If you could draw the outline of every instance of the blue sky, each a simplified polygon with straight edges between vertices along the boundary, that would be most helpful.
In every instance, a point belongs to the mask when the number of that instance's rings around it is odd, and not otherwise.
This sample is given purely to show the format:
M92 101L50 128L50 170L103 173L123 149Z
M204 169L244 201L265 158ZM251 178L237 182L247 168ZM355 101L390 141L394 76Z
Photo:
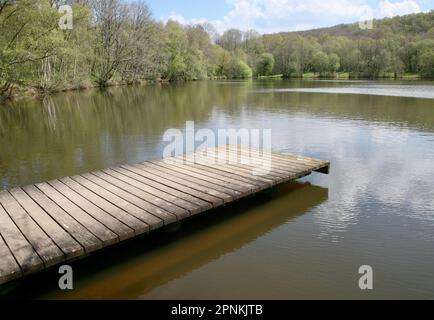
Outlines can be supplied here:
M221 32L229 28L238 28L244 30L255 29L262 33L302 30L364 20L368 17L380 18L432 10L434 10L434 0L147 0L153 12L156 19L163 20L173 19L185 23L196 23L207 22L211 23Z

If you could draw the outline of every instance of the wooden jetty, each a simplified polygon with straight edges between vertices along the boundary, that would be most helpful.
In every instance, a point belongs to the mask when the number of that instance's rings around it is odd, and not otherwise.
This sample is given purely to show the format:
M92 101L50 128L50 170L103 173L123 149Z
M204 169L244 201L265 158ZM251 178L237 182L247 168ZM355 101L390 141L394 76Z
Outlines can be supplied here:
M195 215L247 197L280 184L295 180L317 172L329 174L330 162L304 157L278 153L263 155L256 151L235 146L225 146L209 149L186 156L179 156L157 161L148 161L134 165L125 165L0 192L0 284L83 257L96 251L180 221Z

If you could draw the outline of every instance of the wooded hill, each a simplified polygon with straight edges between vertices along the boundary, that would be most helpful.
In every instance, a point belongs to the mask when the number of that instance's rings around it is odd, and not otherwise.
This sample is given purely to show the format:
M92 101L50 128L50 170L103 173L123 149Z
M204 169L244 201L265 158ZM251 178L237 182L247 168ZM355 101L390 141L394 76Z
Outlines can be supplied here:
M347 24L342 24L331 27L295 32L294 33L304 36L313 36L317 37L324 33L326 33L331 36L337 36L348 37L353 39L370 37L373 38L384 37L385 35L400 34L404 34L407 36L412 36L433 37L434 27L434 11L427 13L414 14L390 18L386 18L379 20L373 20L373 29L361 29L359 23Z
M253 30L243 31L231 29L220 35L210 24L194 25L182 25L174 21L162 22L154 20L150 9L144 1L129 2L121 0L70 0L65 2L73 7L73 28L61 29L58 24L65 16L65 12L59 12L59 1L49 0L0 0L0 97L7 98L29 91L41 93L97 86L102 87L116 83L136 83L145 80L165 80L169 81L220 78L248 78L259 76L281 75L285 77L302 77L308 73L325 77L334 77L338 74L353 78L375 78L385 76L400 77L407 73L429 78L434 78L434 12L418 14L375 21L373 30L361 30L357 24L341 25L330 28L298 32L261 35Z

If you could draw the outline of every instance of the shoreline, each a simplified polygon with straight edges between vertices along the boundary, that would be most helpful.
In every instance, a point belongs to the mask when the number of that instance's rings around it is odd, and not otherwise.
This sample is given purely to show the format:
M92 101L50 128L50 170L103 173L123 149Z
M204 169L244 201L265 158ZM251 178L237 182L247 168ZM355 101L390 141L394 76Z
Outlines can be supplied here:
M50 91L43 92L36 89L32 87L21 87L17 89L18 91L17 93L9 97L0 97L0 106L3 105L25 99L42 99L47 96L55 95L55 94L94 89L101 89L113 87L128 86L143 86L151 84L160 83L167 83L166 81L160 80L141 80L133 82L119 81L112 81L104 87L102 87L97 84L90 84L92 83L77 85L79 86L72 86Z
M315 75L312 73L306 73L301 76L286 77L279 75L263 76L256 78L254 77L250 79L235 79L217 78L183 81L173 81L160 79L152 80L120 81L112 80L104 87L102 87L97 84L90 83L73 86L45 92L39 91L32 87L22 87L17 89L18 93L6 98L0 96L0 107L25 99L42 99L47 96L51 96L56 94L95 89L103 90L107 88L127 86L143 86L159 84L166 84L184 82L206 81L223 80L245 80L260 81L269 80L273 81L280 80L333 80L337 81L342 80L356 81L360 80L367 81L407 81L411 82L426 81L434 82L434 79L424 78L420 75L408 75L397 78L391 77L365 78L366 77L352 77L342 76L338 74L333 77Z

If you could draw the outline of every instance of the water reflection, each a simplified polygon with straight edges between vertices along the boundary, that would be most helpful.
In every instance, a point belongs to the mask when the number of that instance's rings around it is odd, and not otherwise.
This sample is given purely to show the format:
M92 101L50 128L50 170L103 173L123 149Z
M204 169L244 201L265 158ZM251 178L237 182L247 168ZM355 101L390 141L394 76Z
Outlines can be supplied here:
M55 285L56 281L52 276L55 272L26 280L9 288L9 297L30 297L81 299L135 299L146 296L151 290L191 272L247 245L264 235L285 224L300 217L325 201L328 195L327 189L315 186L308 183L292 183L253 198L190 220L177 227L162 231L141 240L126 244L116 249L73 264L76 281L74 290L69 293L62 293L53 286L47 286L47 282ZM221 270L221 277L231 270ZM259 247L257 254L263 253Z
M361 82L365 85L354 85L340 87L308 88L276 89L276 92L293 92L316 93L347 94L370 95L386 96L405 97L415 98L434 99L434 85L419 85L415 86L409 85L387 85L373 84L369 82ZM264 93L269 92L269 90L260 90L256 92ZM338 84L343 82L334 82Z
M434 111L431 100L410 98L292 92L278 92L281 87L313 86L312 82L244 82L228 83L198 82L186 84L111 88L103 92L92 90L75 93L64 93L42 100L18 101L12 105L0 107L0 144L2 148L0 155L0 187L8 188L93 170L126 162L131 163L162 156L162 135L168 128L184 128L186 120L194 120L199 126L212 128L243 127L277 128L274 133L283 137L286 133L287 121L304 118L309 119L315 118L337 120L334 125L352 120L389 127L414 129L432 132L434 127ZM267 93L255 93L260 87L272 90ZM315 86L323 85L315 82Z
M251 240L243 239L241 245L228 247L222 242L209 250L214 253L203 260L194 256L182 261L173 250L179 241L164 243L155 251L140 251L141 244L133 247L147 257L169 257L165 260L176 260L171 271L159 258L155 265L141 255L135 261L133 253L127 256L128 264L121 263L105 272L102 260L97 271L91 263L85 264L90 271L79 292L81 297L97 295L106 290L109 297L202 297L215 298L233 291L233 298L256 298L260 292L266 298L364 297L355 285L358 267L364 263L374 266L381 285L370 297L434 297L434 232L434 160L434 111L432 100L409 97L303 92L285 92L279 89L347 87L348 82L281 81L226 82L197 82L184 84L110 88L103 92L92 90L57 95L46 101L22 101L0 108L0 187L4 188L57 178L126 163L133 163L162 156L162 135L169 128L183 129L187 120L194 120L197 129L242 128L273 129L273 150L331 160L332 166L331 176L313 175L303 180L329 190L328 200L312 201L316 207L306 208L305 195L311 188L301 188L297 197L281 198L291 206L305 206L305 214L286 223L284 217L290 217L291 207L283 216L276 212L275 199L262 206L255 202L262 214L283 217L276 227L257 233ZM154 276L158 271L151 271L135 284L133 277L142 263L152 270L162 268L164 275ZM212 223L204 230L203 239L212 242ZM111 292L103 283L110 283L111 275L117 289ZM205 290L201 284L210 280L213 290ZM390 84L368 82L372 89ZM192 241L189 246L203 248L205 243ZM196 234L203 234L198 229L187 237L185 244ZM413 86L427 86L431 84L417 82ZM267 271L258 270L267 261ZM175 234L163 234L170 239L176 238ZM129 285L123 287L115 283L123 281ZM233 287L241 282L244 289ZM407 85L393 82L392 86ZM190 258L195 264L189 266Z

